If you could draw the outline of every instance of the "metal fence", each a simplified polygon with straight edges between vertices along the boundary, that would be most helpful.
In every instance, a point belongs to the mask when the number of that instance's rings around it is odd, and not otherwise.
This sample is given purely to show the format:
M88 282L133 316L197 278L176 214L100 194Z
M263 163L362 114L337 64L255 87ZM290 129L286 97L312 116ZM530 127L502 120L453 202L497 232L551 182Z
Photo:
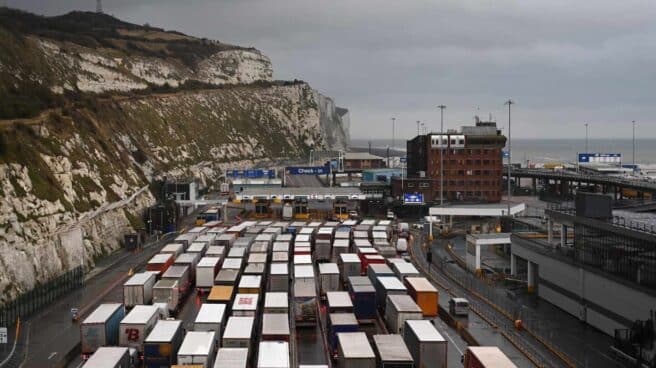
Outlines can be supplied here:
M29 322L22 323L22 321L71 290L81 287L84 282L84 272L82 266L79 266L49 281L38 285L14 299L1 305L0 306L0 327L7 327L8 337L8 342L0 352L0 367L5 368L18 367L25 358L27 341L29 337Z

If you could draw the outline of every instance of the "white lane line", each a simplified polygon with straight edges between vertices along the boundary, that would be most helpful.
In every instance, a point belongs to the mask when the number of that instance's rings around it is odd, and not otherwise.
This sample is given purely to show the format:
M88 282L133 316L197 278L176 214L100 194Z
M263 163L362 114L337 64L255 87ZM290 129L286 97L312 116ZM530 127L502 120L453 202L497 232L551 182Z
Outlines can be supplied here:
M436 319L437 322L440 323L440 327L442 327L442 331L452 343L456 348L460 355L463 355L463 352L451 337L448 333L446 328L444 327L446 326L442 326L441 322L440 322Z

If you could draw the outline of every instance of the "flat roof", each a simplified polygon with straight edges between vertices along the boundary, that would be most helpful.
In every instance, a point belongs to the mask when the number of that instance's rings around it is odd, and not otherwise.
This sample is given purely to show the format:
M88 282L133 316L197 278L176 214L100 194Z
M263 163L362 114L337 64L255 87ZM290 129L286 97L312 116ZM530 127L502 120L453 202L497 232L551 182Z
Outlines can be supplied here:
M375 355L367 338L366 332L352 332L350 333L337 333L337 335L341 349L345 358L375 358Z
M123 305L119 303L110 303L106 304L102 304L97 307L83 322L83 324L97 323L101 323L106 321L110 316L114 314L116 310L123 307Z
M483 217L496 217L508 215L508 203L493 203L491 204L456 204L430 207L429 211L429 215L434 216L460 216ZM518 204L511 204L510 209L510 214L514 215L523 211L527 208L523 202Z
M498 347L494 346L481 346L475 347L471 346L467 348L470 350L472 354L476 356L481 363L485 366L495 367L500 368L515 368L517 367Z
M188 331L178 351L178 356L185 355L204 355L208 354L211 350L215 339L215 332L213 331L205 332L207 331Z
M182 325L182 320L158 320L155 326L150 333L143 342L170 342L173 338Z
M265 308L288 308L289 305L288 294L287 292L265 292Z
M211 323L222 322L226 309L226 305L218 303L204 303L199 310L195 319L194 323Z
M407 347L402 336L397 334L389 334L387 335L373 335L374 345L380 356L382 361L386 362L395 361L412 362L413 360L412 356Z
M406 320L405 322L418 338L421 341L446 341L431 322L428 320Z
M159 313L159 309L157 306L149 305L136 305L123 319L120 323L123 324L141 324L146 322L151 319L153 315L157 315Z

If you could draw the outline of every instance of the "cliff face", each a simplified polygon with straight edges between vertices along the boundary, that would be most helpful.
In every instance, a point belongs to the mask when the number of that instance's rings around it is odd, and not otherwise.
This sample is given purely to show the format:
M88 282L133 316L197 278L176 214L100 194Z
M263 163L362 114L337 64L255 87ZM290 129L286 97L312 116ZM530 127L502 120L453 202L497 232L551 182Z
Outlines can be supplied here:
M153 177L195 176L206 182L216 180L226 167L251 165L254 161L305 156L310 149L342 148L348 142L348 126L343 113L337 113L333 101L317 92L304 82L271 82L271 63L260 51L195 39L185 35L127 24L113 19L100 19L113 25L110 31L91 33L92 40L83 41L61 30L62 26L44 26L51 33L41 34L38 26L25 30L25 24L34 24L33 15L13 16L23 23L0 14L0 49L8 51L0 54L0 127L0 301L8 299L33 286L77 265L93 266L95 259L118 248L124 233L143 225L140 214L155 201L146 187ZM84 14L75 14L76 24L86 19Z

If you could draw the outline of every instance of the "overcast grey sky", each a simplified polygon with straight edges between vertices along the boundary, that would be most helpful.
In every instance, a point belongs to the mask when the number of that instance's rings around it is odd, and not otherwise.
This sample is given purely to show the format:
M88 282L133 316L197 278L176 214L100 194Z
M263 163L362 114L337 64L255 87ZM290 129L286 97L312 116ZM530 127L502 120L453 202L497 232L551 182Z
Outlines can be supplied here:
M590 139L604 137L631 138L631 120L638 121L638 137L656 137L656 126L651 122L656 112L656 2L652 0L548 0L404 0L103 0L105 12L131 22L155 26L260 49L272 59L276 79L303 79L325 94L334 97L337 104L351 109L353 138L391 138L391 117L396 116L397 138L408 137L416 133L416 120L424 121L432 130L439 130L439 110L434 106L445 103L445 126L451 129L470 122L476 112L485 117L491 112L503 127L508 118L502 102L509 98L514 99L512 137L561 137L584 138L584 122L590 122ZM72 10L95 10L95 0L4 0L8 5L47 15L59 14Z

